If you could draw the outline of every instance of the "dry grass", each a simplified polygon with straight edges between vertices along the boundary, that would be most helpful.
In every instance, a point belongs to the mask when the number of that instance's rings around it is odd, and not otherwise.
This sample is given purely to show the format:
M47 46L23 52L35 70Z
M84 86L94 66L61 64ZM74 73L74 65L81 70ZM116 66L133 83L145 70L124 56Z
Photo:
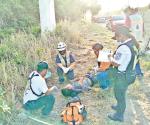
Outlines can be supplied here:
M57 80L54 61L56 53L56 47L57 43L61 40L65 40L67 42L69 50L70 50L76 55L77 65L75 72L77 76L83 75L90 70L95 63L95 59L91 47L94 43L99 42L103 44L105 48L113 50L115 49L115 42L110 39L113 35L113 34L104 28L97 24L93 24L89 25L80 23L61 22L58 26L55 33L51 33L46 35L46 37L42 38L36 38L35 36L23 33L14 34L10 39L6 39L0 46L0 56L1 54L0 63L1 74L0 77L0 87L3 88L6 93L3 97L5 98L6 104L11 107L11 114L5 114L6 123L14 125L35 125L38 123L28 119L19 118L17 115L23 111L20 108L20 103L22 103L22 97L24 89L27 79L28 75L31 71L35 69L37 62L41 60L46 60L50 65L53 75L52 81L57 84ZM103 91L99 89L97 84L90 93L85 93L80 95L82 101L87 107L88 115L87 120L82 125L101 125L99 124L108 125L129 125L129 121L122 124L113 122L107 119L107 113L111 112L110 105L116 102L113 97L113 92L111 89L107 91ZM50 120L54 125L58 125L63 124L59 121L60 117L59 115L62 108L67 104L68 99L63 97L60 93L56 95L56 102L54 108L54 112L56 112L58 116L53 116ZM139 92L142 92L138 84L134 84L129 91L130 97L133 97L135 99L142 98ZM143 65L147 70L149 66L149 62L144 62ZM58 83L57 86L62 87ZM131 90L133 92L130 94Z

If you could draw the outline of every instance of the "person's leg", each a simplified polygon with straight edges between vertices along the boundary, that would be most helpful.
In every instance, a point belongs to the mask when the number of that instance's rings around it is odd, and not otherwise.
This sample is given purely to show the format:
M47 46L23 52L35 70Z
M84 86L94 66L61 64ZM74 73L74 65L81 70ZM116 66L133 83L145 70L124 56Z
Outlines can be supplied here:
M45 103L45 105L42 110L42 114L44 115L48 115L52 110L55 102L55 99L53 95L49 95L44 97L45 99L43 99L43 101L46 100L44 101L48 103ZM40 101L42 103L43 103L41 99Z
M108 88L110 84L108 76L108 73L105 71L101 72L99 72L96 77L96 78L98 81L100 88L104 89Z
M142 73L139 61L138 61L135 68L136 70L136 75L140 75L143 76L143 73Z
M117 105L115 107L116 113L107 117L111 118L110 119L117 121L123 121L124 117L124 113L126 108L126 93L128 86L128 84L126 82L125 75L123 74L118 74L117 76L117 80L114 86L114 91L115 97L117 101Z
M69 72L68 70L67 77L68 80L73 80L74 78L74 72L75 71L71 70Z
M59 78L59 82L62 83L65 81L64 77L64 73L62 69L59 67L57 67L57 73Z
M116 88L115 91L115 97L117 101L117 105L116 110L118 112L116 112L119 116L123 117L124 111L125 113L126 105L126 92L127 88L122 89Z
M36 110L42 108L42 115L48 115L52 110L55 100L54 96L53 95L49 95L47 96L43 96L36 100L27 102L24 106L25 109L31 111Z

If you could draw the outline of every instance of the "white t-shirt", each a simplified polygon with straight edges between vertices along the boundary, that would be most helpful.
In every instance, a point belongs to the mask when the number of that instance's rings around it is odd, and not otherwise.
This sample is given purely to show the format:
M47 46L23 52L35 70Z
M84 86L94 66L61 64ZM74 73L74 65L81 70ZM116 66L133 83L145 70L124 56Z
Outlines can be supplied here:
M48 89L47 85L46 84L45 79L36 71L34 71L28 76L31 77L33 73L36 74L40 75L38 76L34 76L31 80L31 85L34 92L39 95L42 93L46 93ZM23 100L23 104L24 104L29 101L36 100L40 97L38 96L37 96L34 94L33 93L30 88L30 80L28 80L26 88L24 94Z
M121 65L118 66L118 70L122 72L125 71L126 71L127 67L130 62L132 54L131 51L127 45L121 45L117 50L115 55L114 56L114 62ZM132 39L130 39L126 40L126 41L121 44L123 44L131 40Z
M99 50L99 55L97 61L100 62L110 62L109 58L108 57L109 54L110 56L111 52L109 51L105 51L107 50L103 51L101 50L100 52Z

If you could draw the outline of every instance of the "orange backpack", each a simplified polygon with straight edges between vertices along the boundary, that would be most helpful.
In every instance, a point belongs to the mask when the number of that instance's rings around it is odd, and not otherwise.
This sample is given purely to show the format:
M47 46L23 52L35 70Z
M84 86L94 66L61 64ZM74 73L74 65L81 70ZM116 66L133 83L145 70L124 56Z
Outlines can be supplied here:
M78 125L83 122L83 121L86 117L87 111L86 113L85 107L82 103L81 105L81 101L79 99L78 101L70 102L66 105L66 109L61 113L62 121L66 123L68 123L68 125Z

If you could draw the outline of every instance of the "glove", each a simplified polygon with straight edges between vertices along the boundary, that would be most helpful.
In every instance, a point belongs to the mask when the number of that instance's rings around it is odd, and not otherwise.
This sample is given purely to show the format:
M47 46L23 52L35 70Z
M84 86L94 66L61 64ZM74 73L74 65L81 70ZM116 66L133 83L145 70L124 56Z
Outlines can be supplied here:
M63 71L65 74L68 73L69 69L70 70L69 66L68 68L64 67L62 67Z
M51 87L51 91L58 91L58 88L56 86L52 86L54 87Z
M47 79L51 77L52 73L49 71L48 71L45 77L45 79Z

